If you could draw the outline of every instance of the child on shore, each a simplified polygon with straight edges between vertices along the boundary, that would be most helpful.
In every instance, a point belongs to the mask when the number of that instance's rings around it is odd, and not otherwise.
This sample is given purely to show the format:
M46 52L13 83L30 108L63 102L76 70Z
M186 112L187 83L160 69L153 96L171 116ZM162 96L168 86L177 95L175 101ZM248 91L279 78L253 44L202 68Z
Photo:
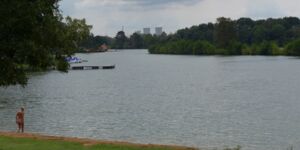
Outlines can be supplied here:
M24 130L24 109L25 108L21 107L21 111L17 112L16 117L16 122L18 126L18 131L16 132L20 132L20 129L23 134Z

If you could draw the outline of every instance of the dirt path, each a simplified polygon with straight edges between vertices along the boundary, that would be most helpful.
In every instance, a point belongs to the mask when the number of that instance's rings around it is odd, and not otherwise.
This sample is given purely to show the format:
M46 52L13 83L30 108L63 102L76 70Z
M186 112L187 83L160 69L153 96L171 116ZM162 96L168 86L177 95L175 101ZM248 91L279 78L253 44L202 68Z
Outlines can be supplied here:
M82 144L86 146L90 146L100 144L106 144L119 145L128 146L147 147L154 147L171 148L175 150L199 150L196 148L189 147L170 145L165 145L147 144L141 144L125 142L115 141L96 140L92 139L79 138L71 137L53 136L39 134L31 133L24 133L8 132L0 131L0 136L12 137L17 138L28 138L46 140L56 140L70 142L77 142Z

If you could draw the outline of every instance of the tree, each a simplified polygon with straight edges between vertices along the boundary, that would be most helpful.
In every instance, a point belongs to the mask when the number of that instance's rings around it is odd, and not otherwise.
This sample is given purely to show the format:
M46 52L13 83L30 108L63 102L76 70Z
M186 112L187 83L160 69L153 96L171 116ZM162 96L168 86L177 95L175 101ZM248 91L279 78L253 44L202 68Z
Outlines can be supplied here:
M271 18L255 21L249 18L241 18L237 20L232 20L229 18L222 17L217 19L217 23L200 24L199 26L195 26L178 30L175 34L169 34L165 41L157 40L155 37L151 39L151 43L147 45L151 46L150 53L157 53L184 54L209 54L232 55L299 55L298 52L300 48L297 41L300 39L300 19L296 17L275 18ZM203 43L198 41L208 41L218 48L211 48L204 52L203 49ZM191 51L189 44L193 44L194 47ZM145 42L146 38L144 38Z
M214 54L215 47L210 43L206 41L197 41L193 43L193 50L192 54L195 55L207 55Z
M60 34L65 37L61 38L60 38L64 44L65 51L67 51L67 54L70 55L74 53L78 48L79 45L78 44L85 40L90 34L90 30L92 27L93 26L86 25L86 23L85 19L79 20L81 19L73 19L70 17L66 17L65 19L66 21L64 25L65 27L63 31L65 32Z
M293 28L291 27L296 26L300 25L300 19L296 17L284 17L283 20L283 24L285 27L286 28Z
M236 21L237 27L237 36L239 37L237 37L239 41L243 43L252 44L253 35L252 34L252 30L254 25L254 21L252 19L248 18L241 18Z
M84 49L96 50L97 49L103 44L109 45L111 46L113 42L113 39L107 36L95 36L92 34L90 34L88 38L82 42L80 44L81 50Z
M133 33L130 37L129 42L130 40L130 47L135 49L139 49L144 48L144 44L143 39L141 35L137 33Z
M115 39L115 41L114 48L119 49L124 49L128 48L129 44L128 42L128 38L126 36L124 31L119 31L116 36Z
M267 39L267 30L264 26L260 25L256 25L253 30L254 30L253 33L253 42L256 43L260 43Z
M271 36L271 40L273 40L277 41L278 44L282 46L283 44L284 38L284 34L286 30L284 26L280 24L276 24L272 26L270 36Z
M286 49L288 55L296 56L300 56L300 39L296 40L295 40L291 42L288 44L287 45L285 49Z
M230 43L236 39L236 30L234 22L229 18L226 18L222 17L217 19L215 34L215 39L218 46L218 47L222 48L226 48Z
M276 43L271 41L265 41L263 42L258 45L256 54L261 55L272 55L274 50L274 52L277 51L278 51L278 47Z
M157 44L157 39L156 41L155 37L150 34L145 34L147 35L143 35L143 36L145 47L151 47L153 45Z
M0 67L0 86L5 86L19 84L26 85L27 81L26 71L31 70L44 70L58 62L57 65L58 69L65 72L67 68L67 63L65 62L64 57L73 53L77 46L77 42L85 38L85 37L89 32L90 27L87 27L84 20L74 20L70 18L66 18L66 22L62 22L63 18L59 11L58 4L59 0L34 0L36 1L28 0L2 0L0 7Z

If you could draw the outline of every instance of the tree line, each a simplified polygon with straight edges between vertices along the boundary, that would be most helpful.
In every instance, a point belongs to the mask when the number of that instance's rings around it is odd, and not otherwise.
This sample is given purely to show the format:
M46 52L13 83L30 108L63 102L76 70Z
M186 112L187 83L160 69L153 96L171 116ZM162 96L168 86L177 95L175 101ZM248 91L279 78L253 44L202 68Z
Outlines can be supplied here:
M216 23L201 24L197 26L192 26L192 27L179 30L174 34L169 36L169 40L150 46L149 51L150 53L165 54L180 54L203 55L296 55L300 56L300 20L296 17L287 17L275 19L272 18L253 21L251 18L242 18L235 20L222 17L217 19Z
M242 18L235 20L229 18L221 17L217 19L216 23L209 23L192 26L192 27L179 30L173 34L152 35L148 34L147 35L135 33L127 37L123 31L119 31L114 38L107 37L99 43L95 42L93 46L97 46L100 43L108 43L109 46L114 49L149 49L149 52L153 54L176 54L199 55L300 55L300 20L296 17L273 18L257 20L253 20L250 18ZM96 36L93 40L100 39L100 38Z
M103 44L107 44L110 48L115 49L146 49L155 44L162 42L167 38L167 34L165 33L159 36L155 35L134 33L128 37L126 35L124 31L119 31L116 35L115 37L103 36L96 35L96 36L92 34L84 41L82 41L80 45L81 49L92 49L90 50L96 49Z

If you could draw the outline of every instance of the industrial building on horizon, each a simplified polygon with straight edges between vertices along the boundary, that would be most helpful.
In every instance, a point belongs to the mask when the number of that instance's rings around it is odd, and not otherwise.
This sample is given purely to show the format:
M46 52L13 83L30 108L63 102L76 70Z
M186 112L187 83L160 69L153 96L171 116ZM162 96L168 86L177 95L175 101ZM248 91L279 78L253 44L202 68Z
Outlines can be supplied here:
M143 28L143 34L151 34L151 28Z
M162 28L163 27L156 27L155 30L155 35L159 35L158 36L162 34L163 33Z
M161 35L163 32L163 28L161 27L155 27L155 31L154 35ZM153 34L151 32L151 28L147 27L145 28L143 28L143 34L146 34L144 35L149 34Z

